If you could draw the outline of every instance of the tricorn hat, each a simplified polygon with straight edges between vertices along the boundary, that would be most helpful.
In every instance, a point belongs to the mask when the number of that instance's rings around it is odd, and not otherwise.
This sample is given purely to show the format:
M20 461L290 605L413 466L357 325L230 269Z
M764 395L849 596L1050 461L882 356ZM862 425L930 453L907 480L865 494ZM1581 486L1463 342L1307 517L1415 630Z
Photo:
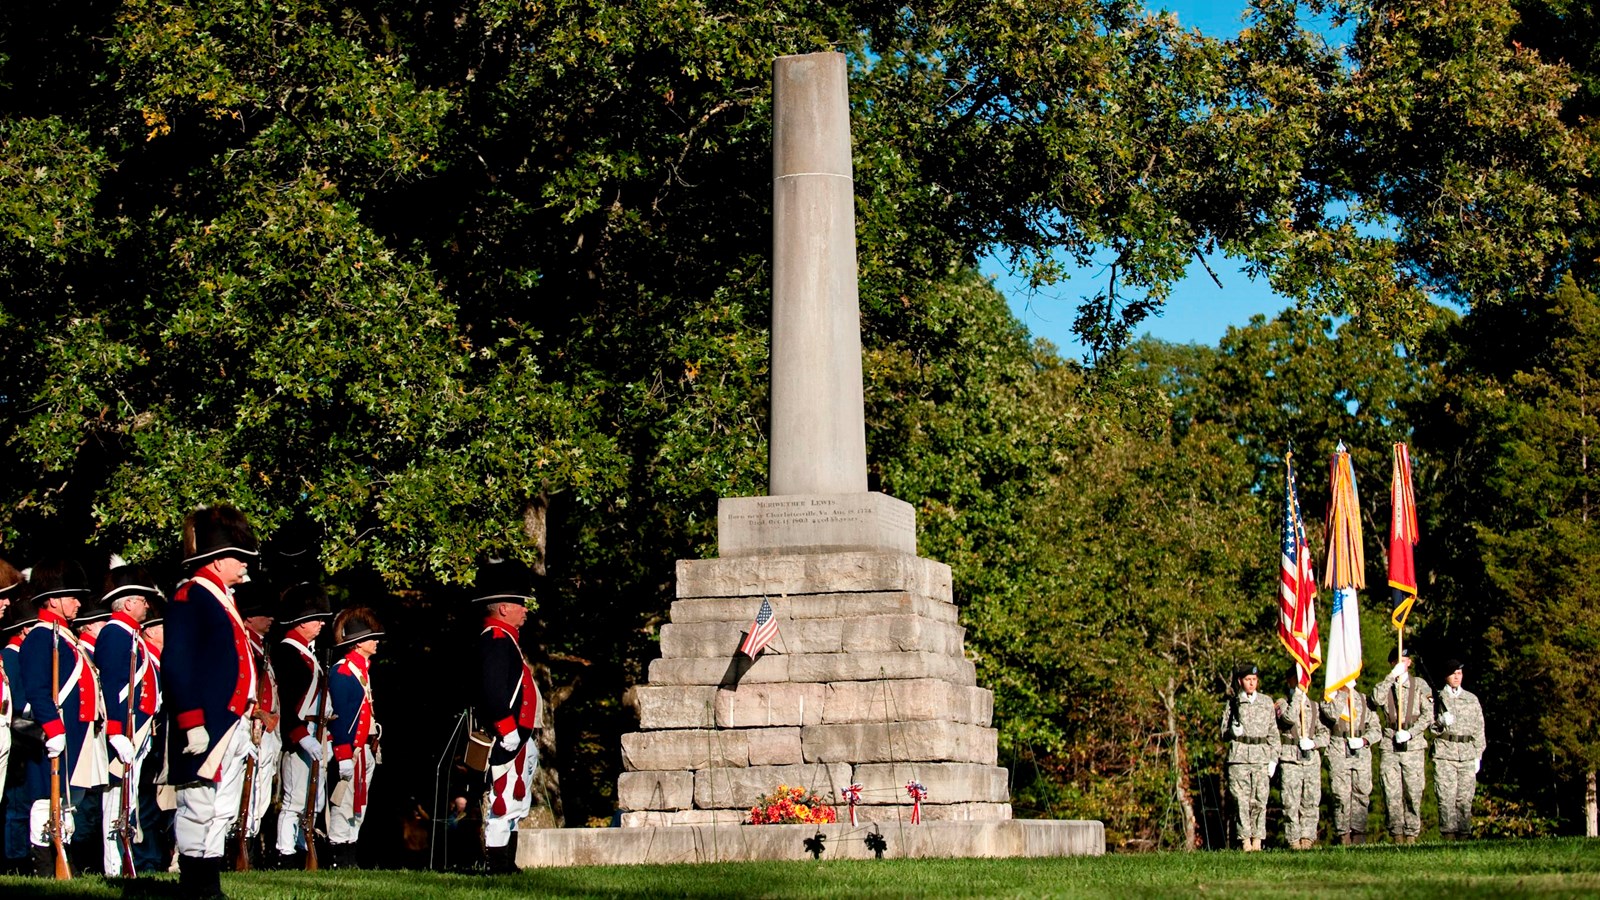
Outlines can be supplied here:
M283 593L279 621L283 625L291 627L309 621L319 619L325 620L331 617L331 610L326 592L322 585L312 582L301 582L290 587Z
M83 570L79 564L71 560L59 558L41 561L31 568L29 582L33 592L33 603L36 608L42 608L47 600L58 597L87 597L90 593Z
M233 599L241 620L260 616L275 617L276 594L270 585L263 580L253 579L233 587Z
M490 560L478 570L473 588L469 593L469 603L476 604L507 602L521 603L533 598L530 573L526 565L516 560Z
M259 556L259 545L243 513L230 505L222 504L217 506L201 507L190 513L185 522L183 566L192 570L218 559L230 557L248 562Z
M117 600L128 597L141 596L148 598L164 597L163 593L144 566L123 564L115 566L108 571L105 583L105 592L100 600L108 606Z
M347 647L369 640L384 639L385 634L374 612L366 607L356 607L342 611L335 624L335 646L340 648Z

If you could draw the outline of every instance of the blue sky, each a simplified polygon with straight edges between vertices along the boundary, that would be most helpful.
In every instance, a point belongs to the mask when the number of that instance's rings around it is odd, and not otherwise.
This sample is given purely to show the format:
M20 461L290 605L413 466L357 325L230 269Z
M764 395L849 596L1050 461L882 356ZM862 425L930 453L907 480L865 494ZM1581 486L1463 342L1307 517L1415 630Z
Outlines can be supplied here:
M1168 341L1215 344L1230 325L1244 325L1253 314L1275 315L1289 304L1264 283L1251 280L1235 261L1220 256L1206 260L1223 284L1220 290L1200 266L1191 263L1187 278L1175 285L1161 316L1146 320L1143 332ZM1002 261L990 259L981 263L981 272L995 277L995 286L1005 294L1015 314L1034 335L1052 341L1066 358L1081 358L1085 350L1072 334L1071 328L1080 296L1094 294L1106 275L1099 267L1075 271L1070 279L1030 294L1025 280L1011 277ZM1172 10L1182 25L1218 37L1231 37L1239 33L1248 4L1242 0L1146 0L1148 7Z

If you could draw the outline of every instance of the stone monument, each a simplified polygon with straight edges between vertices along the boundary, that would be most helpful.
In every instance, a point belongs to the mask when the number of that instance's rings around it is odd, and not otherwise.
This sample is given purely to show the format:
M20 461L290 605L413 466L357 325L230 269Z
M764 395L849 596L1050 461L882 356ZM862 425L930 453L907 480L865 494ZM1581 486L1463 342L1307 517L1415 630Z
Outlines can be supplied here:
M774 65L773 269L769 496L720 499L717 559L678 561L675 600L646 684L637 688L642 730L622 737L623 771L618 784L621 829L571 829L522 843L522 864L800 858L815 826L743 826L756 799L783 784L801 786L838 803L840 787L860 783L859 830L843 824L823 828L836 838L832 856L870 856L857 831L894 825L887 856L1044 856L1103 852L1103 830L1098 822L1013 821L1006 770L998 766L992 692L976 686L974 663L966 659L949 566L916 555L915 510L903 501L867 489L846 57L821 53L779 58ZM753 661L737 652L764 599L774 608L779 636ZM911 780L926 786L920 826L909 826Z

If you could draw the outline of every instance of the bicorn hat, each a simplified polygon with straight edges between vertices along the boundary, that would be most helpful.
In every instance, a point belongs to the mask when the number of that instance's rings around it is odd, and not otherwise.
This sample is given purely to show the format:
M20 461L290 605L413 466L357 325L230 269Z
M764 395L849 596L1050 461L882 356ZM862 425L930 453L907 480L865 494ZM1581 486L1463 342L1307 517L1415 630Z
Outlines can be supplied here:
M373 610L363 607L355 607L342 612L335 624L335 647L340 648L350 647L365 641L382 639L386 636Z
M469 602L474 605L503 602L523 603L533 598L531 574L526 565L516 560L490 560L478 570L474 585L469 594Z
M312 620L325 620L331 618L331 610L326 592L322 585L309 581L295 584L283 592L279 622L290 627Z
M90 594L86 577L81 566L75 561L59 558L45 560L35 564L30 570L29 584L33 592L33 603L36 608L42 608L48 599L60 597L76 597L82 599Z
M115 566L108 571L105 583L105 592L100 600L108 606L117 600L135 596L143 596L148 599L160 597L164 598L163 592L155 585L155 581L143 566L123 564Z
M248 562L259 556L259 545L244 515L233 506L223 504L195 509L187 518L185 524L183 565L191 571L215 560L229 557Z

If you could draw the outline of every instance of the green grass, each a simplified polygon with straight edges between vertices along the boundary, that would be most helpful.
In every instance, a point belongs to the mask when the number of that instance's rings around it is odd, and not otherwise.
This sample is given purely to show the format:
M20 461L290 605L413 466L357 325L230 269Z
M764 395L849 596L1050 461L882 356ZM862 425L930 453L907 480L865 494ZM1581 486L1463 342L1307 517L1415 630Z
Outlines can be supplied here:
M1168 897L1173 896L1391 898L1430 897L1600 897L1600 841L1571 838L1396 847L1382 846L1303 852L1156 854L1037 860L838 861L543 869L494 878L406 871L369 871L350 873L262 872L224 876L224 890L233 898L284 898L565 897L1044 897ZM64 884L17 878L0 878L0 896L175 897L175 875L122 885L91 877Z

